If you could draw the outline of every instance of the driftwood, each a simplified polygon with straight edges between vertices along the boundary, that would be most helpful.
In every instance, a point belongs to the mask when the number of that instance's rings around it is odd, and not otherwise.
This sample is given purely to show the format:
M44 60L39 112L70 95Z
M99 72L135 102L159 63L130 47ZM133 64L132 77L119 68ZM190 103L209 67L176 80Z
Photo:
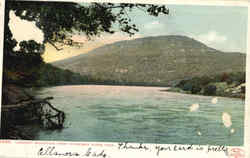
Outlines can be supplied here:
M48 98L40 99L32 99L21 101L15 104L7 105L3 105L2 107L2 111L7 111L20 108L24 108L31 105L32 104L38 104L45 101L53 99L53 97L46 97Z
M38 121L44 128L49 129L54 129L63 128L63 124L65 119L65 114L63 111L59 110L50 104L49 100L53 99L53 97L46 97L48 98L40 99L32 99L21 101L15 104L7 105L2 105L2 107L3 121L7 124L24 124L27 122L31 122Z
M59 110L56 108L52 106L50 102L47 101L50 99L54 99L50 97L51 98L46 98L38 103L42 104L40 112L41 120L43 121L44 127L49 128L47 129L62 128L63 126L63 125L65 118L65 113L63 111Z

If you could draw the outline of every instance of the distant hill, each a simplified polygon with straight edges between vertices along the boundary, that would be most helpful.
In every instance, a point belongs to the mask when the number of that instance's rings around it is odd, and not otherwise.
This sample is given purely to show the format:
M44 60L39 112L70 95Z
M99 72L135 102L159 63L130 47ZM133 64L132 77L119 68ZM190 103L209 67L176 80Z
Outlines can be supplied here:
M129 83L151 85L168 85L179 80L187 79L195 77L208 75L209 76L223 73L240 72L245 71L246 59L246 54L235 52L226 53L209 47L202 43L186 36L172 36L162 36L141 38L133 40L116 42L116 43L106 45L96 49L86 54L81 55L52 63L54 65L60 68L70 70L79 73L84 76L87 76L96 81L106 81L123 84Z

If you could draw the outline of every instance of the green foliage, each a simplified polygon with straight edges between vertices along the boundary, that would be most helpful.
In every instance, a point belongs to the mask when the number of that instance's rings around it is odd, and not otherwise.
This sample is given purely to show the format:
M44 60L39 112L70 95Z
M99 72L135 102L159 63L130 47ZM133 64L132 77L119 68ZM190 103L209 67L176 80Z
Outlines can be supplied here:
M216 94L218 95L222 95L226 92L224 91L230 86L225 82L218 82L214 83L210 83L213 84L215 87L216 85Z
M118 30L113 30L112 26L118 22L120 31L127 33L130 35L134 35L138 30L137 26L133 24L132 19L128 16L128 12L133 11L135 8L143 10L147 14L153 16L157 16L161 14L168 14L169 10L163 5L139 4L131 4L119 3L115 4L111 3L96 3L82 4L71 2L38 2L22 1L23 2L8 0L6 2L6 17L5 21L6 27L8 27L9 15L8 15L10 10L15 11L15 14L21 18L30 21L34 21L37 27L41 29L44 34L44 43L51 43L53 46L55 42L60 43L71 45L74 43L71 39L72 34L82 32L86 34L90 38L94 36L98 35L104 32L109 33L113 33ZM9 30L7 33L10 34Z
M31 86L40 86L38 87L45 86L52 86L63 85L67 85L82 84L87 82L88 80L87 78L82 76L78 73L75 73L68 70L64 70L53 66L54 65L48 64L42 64L44 65L40 66L40 71L41 75L40 77L34 85Z
M30 82L35 82L39 79L40 73L39 68L42 63L42 59L40 55L40 54L21 53L11 54L5 53L4 56L3 81L5 83L15 83L23 85L27 85Z
M202 89L201 87L204 85L203 80L202 80L199 78L196 77L188 80L184 80L180 81L180 83L176 86L184 90L185 91L189 91L193 94L195 94L199 93Z
M28 41L24 41L20 42L19 47L20 45L20 51L19 49L17 53L29 53L31 52L36 53L40 53L44 51L45 47L44 45L36 43L34 40L30 40Z
M191 91L192 94L198 94L202 89L200 85L193 85Z
M83 75L91 76L103 81L114 80L122 84L137 83L154 86L174 86L181 80L188 80L192 79L194 84L202 86L207 85L213 78L217 74L229 71L235 72L242 71L245 66L242 62L245 58L245 54L237 53L234 54L230 53L225 53L217 51L210 53L211 49L190 38L183 36L171 35L173 36L165 36L149 37L126 41L121 41L95 49L88 53L61 61L55 62L52 64L64 69L73 70ZM178 52L183 49L186 51L181 53ZM204 49L206 53L199 52ZM233 62L235 66L231 66ZM197 77L196 81L194 77ZM219 76L219 81L221 80Z
M223 82L227 81L229 77L228 74L229 73L223 73L221 77L221 82Z
M237 82L239 84L247 82L246 81L246 74L243 72L237 72L229 74L229 76L226 80L227 83L230 84L234 82Z
M41 55L44 51L45 43L49 43L58 50L62 50L57 47L55 43L61 43L59 44L74 46L74 43L71 39L72 35L79 33L84 33L89 39L93 36L97 36L104 32L113 34L117 30L113 30L112 26L117 22L119 25L119 30L126 33L133 36L138 30L137 26L133 24L132 19L128 16L127 12L129 12L136 8L143 9L147 15L157 16L161 14L168 14L168 10L165 6L161 6L148 4L129 4L119 3L115 4L109 3L98 3L82 4L71 2L39 2L6 0L5 9L5 23L4 46L4 61L3 65L4 69L4 82L13 82L24 85L52 85L76 83L82 83L82 77L78 74L73 73L67 70L61 70L48 65L44 64ZM16 15L22 19L35 22L36 26L44 33L44 40L42 44L37 43L33 40L27 41L23 41L19 43L20 49L16 51L12 49L17 45L16 39L15 41L9 28L9 15L10 11L14 11ZM86 77L86 80L93 80Z
M182 89L185 91L191 91L192 89L193 84L191 82L187 82L183 85Z
M196 77L189 79L180 81L176 86L176 87L180 88L185 91L190 92L193 94L215 95L222 96L233 96L230 93L234 88L243 83L245 83L245 72L235 72L231 73L225 73L219 74L212 76L208 76ZM244 95L245 92L244 87L243 88L242 86L241 91Z
M204 94L207 95L215 95L216 93L216 89L217 89L215 85L210 85L212 84L208 85L204 88Z
M247 87L243 86L241 88L241 92L245 94L246 88Z

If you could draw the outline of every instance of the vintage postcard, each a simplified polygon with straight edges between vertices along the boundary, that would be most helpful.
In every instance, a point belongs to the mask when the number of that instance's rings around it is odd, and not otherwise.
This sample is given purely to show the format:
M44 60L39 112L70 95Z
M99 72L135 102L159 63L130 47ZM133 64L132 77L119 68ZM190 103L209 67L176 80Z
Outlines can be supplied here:
M35 1L7 0L1 3L1 42L2 58L1 67L2 73L0 158L73 158L96 157L107 158L130 157L174 157L179 158L188 157L249 158L249 118L250 110L247 106L249 97L248 40L249 6L247 2L214 1L210 2L200 1L187 2L147 1L83 1Z

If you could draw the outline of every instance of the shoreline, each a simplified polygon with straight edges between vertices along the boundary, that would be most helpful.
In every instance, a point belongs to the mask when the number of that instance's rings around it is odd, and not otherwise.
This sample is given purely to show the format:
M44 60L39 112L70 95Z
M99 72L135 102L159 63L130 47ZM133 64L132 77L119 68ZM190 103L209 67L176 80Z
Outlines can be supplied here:
M2 111L1 128L1 139L23 139L32 140L35 136L32 127L36 126L40 126L41 128L52 129L56 129L63 128L63 125L65 117L65 112L61 111L54 107L50 104L49 100L53 99L53 97L49 97L40 99L36 98L36 96L30 92L27 91L27 88L13 84L3 86L3 101L1 107ZM47 112L45 108L49 109Z
M175 87L170 87L169 89L163 90L161 91L164 92L170 92L182 94L197 96L213 97L227 98L232 99L240 99L244 101L245 101L245 98L246 97L243 98L239 96L231 96L224 94L226 95L208 95L200 94L190 93L189 91L185 91L179 88ZM176 90L177 89L179 90ZM244 95L245 96L245 93Z
M51 87L66 86L74 86L89 85L104 86L124 86L139 87L163 87L167 88L171 86L167 84L166 85L154 84L146 84L142 83L140 84L134 83L136 84L118 84L120 83L115 84L111 84L99 83L89 82L89 83L73 84L64 84L60 85L46 86L37 86L32 88L46 88Z
M239 97L234 97L218 95L211 95L195 94L190 93L183 91L183 92L172 90L177 87L173 87L167 86L169 87L159 86L143 86L127 85L116 85L100 84L78 84L76 85L60 85L56 86L40 87L37 88L48 88L65 87L73 87L90 86L96 86L94 87L100 86L109 87L107 86L117 87L121 87L125 88L123 87L140 88L160 88L158 89L157 90L164 93L168 92L169 93L173 93L177 94L188 95L200 97L218 97L222 98L237 99L242 99Z

